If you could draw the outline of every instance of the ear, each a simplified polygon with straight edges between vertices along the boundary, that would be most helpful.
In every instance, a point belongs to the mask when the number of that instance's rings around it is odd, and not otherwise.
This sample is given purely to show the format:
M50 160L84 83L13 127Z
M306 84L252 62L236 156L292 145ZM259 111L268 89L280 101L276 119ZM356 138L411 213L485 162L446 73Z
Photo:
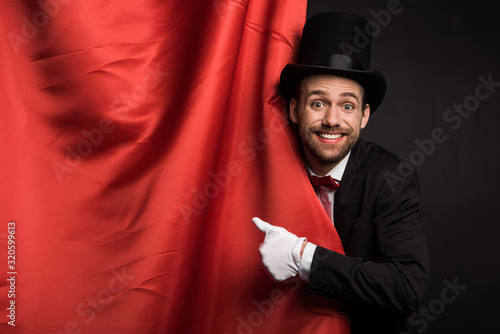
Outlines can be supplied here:
M370 115L370 105L368 104L366 104L366 107L362 116L361 123L361 129L364 129L368 122Z
M298 103L295 98L293 98L290 100L289 107L289 115L291 120L294 124L298 124L298 119L299 121L298 114Z

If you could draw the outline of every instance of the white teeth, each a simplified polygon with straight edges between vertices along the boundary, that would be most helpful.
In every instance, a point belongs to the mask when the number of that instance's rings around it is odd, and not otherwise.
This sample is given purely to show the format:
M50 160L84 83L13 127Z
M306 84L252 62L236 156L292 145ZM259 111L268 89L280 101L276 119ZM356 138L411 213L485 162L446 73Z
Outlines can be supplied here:
M335 139L339 138L343 136L342 134L333 134L319 133L319 137L326 139Z

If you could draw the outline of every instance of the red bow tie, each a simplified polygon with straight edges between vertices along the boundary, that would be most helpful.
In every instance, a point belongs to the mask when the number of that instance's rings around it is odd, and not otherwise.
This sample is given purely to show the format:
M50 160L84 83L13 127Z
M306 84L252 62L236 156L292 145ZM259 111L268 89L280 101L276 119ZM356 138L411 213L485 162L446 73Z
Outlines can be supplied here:
M313 186L322 186L332 191L336 190L339 186L339 182L334 179L330 176L325 176L319 177L311 175L309 175L309 178Z

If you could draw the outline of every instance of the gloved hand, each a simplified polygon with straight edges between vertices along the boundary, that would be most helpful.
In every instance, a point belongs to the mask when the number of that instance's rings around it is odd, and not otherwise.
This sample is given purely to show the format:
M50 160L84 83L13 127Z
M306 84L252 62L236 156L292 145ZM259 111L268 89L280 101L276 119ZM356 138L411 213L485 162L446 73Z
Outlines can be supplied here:
M256 217L251 220L259 229L266 234L264 242L260 245L259 250L264 266L272 277L277 281L283 281L289 278L297 275L300 263L300 253L302 245L306 238L299 238L295 235L289 232L284 228L272 225Z

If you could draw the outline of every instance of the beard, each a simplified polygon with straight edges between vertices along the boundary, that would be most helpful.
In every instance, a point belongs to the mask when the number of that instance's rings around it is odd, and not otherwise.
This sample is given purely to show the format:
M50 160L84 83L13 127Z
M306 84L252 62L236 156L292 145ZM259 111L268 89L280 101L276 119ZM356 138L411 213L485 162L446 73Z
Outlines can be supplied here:
M311 128L305 129L302 135L303 146L319 163L327 165L335 165L345 158L355 145L360 135L359 131L354 132L352 129L328 128L320 127L322 128ZM316 134L318 132L330 132L332 131L338 131L344 133L343 142L336 144L327 144L319 141Z

